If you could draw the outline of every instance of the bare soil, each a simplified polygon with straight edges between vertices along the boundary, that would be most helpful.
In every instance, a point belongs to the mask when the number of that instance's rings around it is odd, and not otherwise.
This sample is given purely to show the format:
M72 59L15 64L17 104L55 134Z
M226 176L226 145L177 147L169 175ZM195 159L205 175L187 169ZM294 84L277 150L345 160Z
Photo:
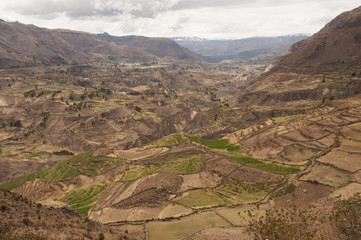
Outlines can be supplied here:
M300 209L307 209L311 204L316 202L317 200L327 196L332 192L332 188L321 184L315 184L302 182L298 182L296 190L292 193L279 197L275 199L275 208L280 209L292 207L294 205Z

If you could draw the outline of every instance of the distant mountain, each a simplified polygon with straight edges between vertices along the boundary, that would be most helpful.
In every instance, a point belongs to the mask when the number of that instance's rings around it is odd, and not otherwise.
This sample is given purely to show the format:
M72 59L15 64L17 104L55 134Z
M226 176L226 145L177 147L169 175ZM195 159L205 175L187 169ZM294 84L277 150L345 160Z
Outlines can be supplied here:
M177 42L184 41L200 42L204 41L208 41L208 40L204 38L192 37L172 37L171 39Z
M257 57L267 57L273 59L280 55L288 49L289 49L290 45L306 38L309 36L301 34L303 35L296 35L276 37L258 37L235 40L211 40L187 38L173 38L177 43L184 47L189 49L194 52L205 57L207 60L215 62L226 60L246 60Z
M101 61L105 62L114 61L129 61L146 62L157 61L161 58L180 60L188 60L194 63L199 61L201 65L205 63L203 59L169 39L163 38L153 38L129 36L127 37L117 37L104 34L99 35L75 31L58 29L54 30L16 23L10 23L0 19L0 64L1 68L26 66L33 66L39 64L50 64L54 63L58 64L89 63L93 61Z

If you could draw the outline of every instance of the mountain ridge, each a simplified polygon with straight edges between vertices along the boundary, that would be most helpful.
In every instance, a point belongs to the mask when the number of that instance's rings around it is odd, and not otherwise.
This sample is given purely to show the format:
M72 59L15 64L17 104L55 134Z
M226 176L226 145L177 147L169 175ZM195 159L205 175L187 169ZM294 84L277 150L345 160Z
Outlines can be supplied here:
M360 52L361 48L361 6L353 10L345 12L339 15L330 22L324 26L321 30L310 37L291 46L290 50L290 54L281 59L279 63L279 67L287 68L300 69L311 68L317 71L317 67L329 71L337 69L343 71L346 69L353 68L361 63L361 58L358 53Z
M128 41L118 41L121 39L127 39L130 37L120 37L118 39L114 36L111 42L103 36L79 31L75 31L64 29L52 29L42 28L32 25L28 25L16 23L12 23L1 20L0 25L2 30L0 33L0 47L1 57L0 62L3 68L9 67L34 66L40 63L45 64L79 64L88 63L94 61L101 61L108 62L113 60L120 61L157 62L160 58L168 58L178 60L188 59L194 63L198 62L205 63L203 59L180 46L170 39L141 37L133 38ZM136 40L136 44L131 42ZM159 51L163 49L163 53Z
M237 97L236 104L267 104L284 103L288 101L295 103L302 100L323 101L328 99L343 98L355 95L361 92L361 87L358 79L361 75L361 6L351 11L344 12L338 16L318 32L306 39L293 44L290 48L289 53L278 58L271 69L260 76L249 81L243 92Z

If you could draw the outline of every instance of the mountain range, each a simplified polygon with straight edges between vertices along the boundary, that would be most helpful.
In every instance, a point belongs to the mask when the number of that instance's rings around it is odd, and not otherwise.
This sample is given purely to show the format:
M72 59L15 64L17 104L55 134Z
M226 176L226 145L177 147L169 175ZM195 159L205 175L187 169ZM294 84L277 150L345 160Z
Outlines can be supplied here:
M174 40L180 45L204 57L209 61L214 62L218 62L224 60L247 60L257 58L264 58L268 61L272 61L278 56L287 51L292 44L304 39L309 36L304 34L298 34L300 35L295 35L275 37L256 37L234 40L210 40L199 38L184 37L172 38Z

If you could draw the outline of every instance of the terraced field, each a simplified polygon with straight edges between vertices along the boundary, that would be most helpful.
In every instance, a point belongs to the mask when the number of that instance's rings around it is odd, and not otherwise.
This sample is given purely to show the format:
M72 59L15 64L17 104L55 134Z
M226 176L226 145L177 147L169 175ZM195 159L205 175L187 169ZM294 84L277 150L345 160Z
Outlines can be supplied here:
M217 140L204 139L181 133L157 140L138 148L116 151L105 149L83 153L48 168L1 185L2 187L22 194L33 200L55 206L67 206L92 219L106 224L123 224L130 223L143 225L150 239L172 239L200 237L216 231L223 236L241 236L247 239L242 226L247 219L247 211L252 209L262 215L266 209L278 208L295 204L301 208L324 201L328 201L327 197L340 193L347 195L359 190L360 180L360 152L358 147L361 107L350 104L318 109L297 117L270 122L252 130L241 130ZM35 152L32 158L37 158L44 153Z
M98 185L93 186L89 187L91 188L75 190L71 191L68 195L64 196L67 203L70 207L78 212L87 216L89 211L93 206L98 199L98 195L104 190L104 186Z
M100 174L104 170L108 167L112 167L117 166L123 163L122 161L114 158L108 157L96 157L92 156L93 150L76 156L66 161L61 162L49 168L45 169L33 174L0 185L1 188L5 189L10 190L28 181L35 180L33 179L38 178L46 182L55 182L72 178L79 175L90 176L96 176Z
M145 149L159 147L164 147L175 146L183 142L182 138L178 135L173 135L171 136L170 136L153 141L145 145L144 146L143 148Z

